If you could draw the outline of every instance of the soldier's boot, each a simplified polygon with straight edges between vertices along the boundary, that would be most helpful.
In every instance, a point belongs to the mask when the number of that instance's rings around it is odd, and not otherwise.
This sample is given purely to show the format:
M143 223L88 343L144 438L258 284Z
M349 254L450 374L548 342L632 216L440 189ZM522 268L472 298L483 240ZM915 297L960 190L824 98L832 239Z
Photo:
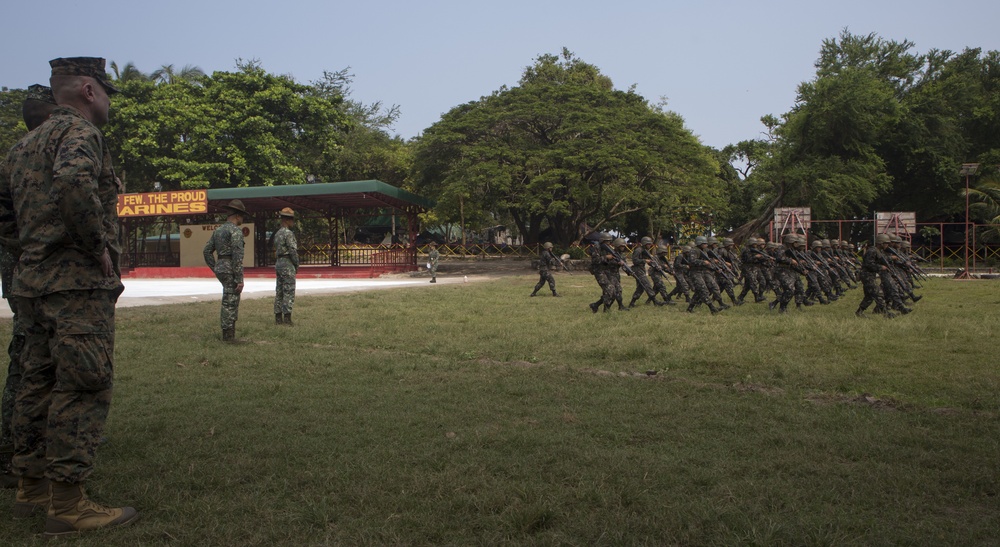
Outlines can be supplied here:
M283 324L283 315L280 313L275 313L275 325L279 325Z
M767 297L762 294L758 296L756 295L755 294L754 303L759 303L763 302L767 300Z
M436 277L432 277L432 280L431 278L430 283L436 283Z
M222 330L222 341L227 342L235 342L235 326L230 328Z
M911 300L915 303L922 299L922 295L916 295L912 293L910 293Z
M731 308L732 307L726 304L720 299L718 308L720 312L721 311L726 310Z
M911 313L913 311L912 308L908 308L904 306L898 307L898 311L903 315Z
M621 298L619 298L616 300L618 307L619 311L630 311L630 308L625 306Z
M894 313L888 310L887 309L884 313L885 317L888 319L892 319L898 316Z
M596 314L599 310L601 301L597 301L599 302L591 303L589 306L592 312Z
M48 509L50 500L50 481L45 478L34 478L22 477L18 484L12 511L13 518L18 519L23 519L32 517L36 512L43 512Z
M787 312L787 303L782 303L779 308L779 314L786 314Z
M710 302L708 302L708 306L710 311L712 315L715 315L722 311L721 309L716 307Z
M638 297L633 297L631 300L629 306L628 304L628 308L631 308L635 306L638 299ZM619 306L621 307L621 302L619 302Z
M778 304L779 304L779 300L776 299L768 304L768 308L773 311Z
M533 297L537 296L537 293L538 289L536 289L528 296Z
M554 289L552 292L552 296L555 297L561 297Z
M291 311L290 313L284 314L284 324L288 326L293 326L292 317Z
M51 501L45 526L45 535L50 537L130 524L138 518L138 513L133 507L109 507L96 503L88 498L81 483L70 483L51 481Z
M856 311L855 315L860 318L867 318L867 317L864 312L866 311L864 309L859 307Z
M737 301L740 300L736 297L734 291L731 289L727 289L727 294L731 300L733 304L737 306L741 304L742 303Z

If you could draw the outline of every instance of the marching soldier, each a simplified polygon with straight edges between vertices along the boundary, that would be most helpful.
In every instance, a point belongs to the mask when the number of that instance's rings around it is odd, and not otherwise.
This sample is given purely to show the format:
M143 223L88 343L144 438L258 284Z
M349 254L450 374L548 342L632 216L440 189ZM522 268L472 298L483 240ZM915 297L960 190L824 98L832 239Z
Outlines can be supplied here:
M543 250L539 258L539 264L538 269L540 278L533 291L530 295L532 297L536 296L538 292L547 282L552 293L553 297L560 297L556 290L556 286L554 277L551 271L561 264L561 260L555 256L552 250L554 246L550 241L543 244Z
M636 283L636 288L629 305L630 308L635 306L635 304L644 293L648 296L647 303L652 303L657 306L662 306L663 304L655 299L657 293L647 274L647 264L651 264L650 267L655 272L659 264L654 263L658 259L652 255L649 251L654 245L652 240L649 236L641 238L641 243L633 252L631 257L632 263L632 268Z

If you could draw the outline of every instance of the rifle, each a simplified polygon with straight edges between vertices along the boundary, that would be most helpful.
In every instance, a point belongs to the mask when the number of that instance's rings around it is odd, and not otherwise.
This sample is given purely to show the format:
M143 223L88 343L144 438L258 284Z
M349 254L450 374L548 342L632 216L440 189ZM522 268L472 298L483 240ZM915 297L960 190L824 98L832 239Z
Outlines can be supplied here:
M717 262L718 269L716 271L720 272L733 285L737 284L737 276L730 266L713 250L709 249L707 251L712 259Z
M929 277L922 270L910 261L908 257L903 256L890 246L888 249L892 254L900 259L900 263L903 269L909 272L919 279L926 279Z
M561 258L557 256L549 250L544 251L548 253L549 253L556 262L560 265L562 269L569 273L571 273L571 272Z
M642 250L644 255L648 258L653 268L661 275L666 276L667 273L660 262L659 258L657 256L653 256L644 246Z
M601 241L600 246L602 254L610 254L618 263L619 267L623 269L628 276L634 276L634 272L619 252L610 245Z

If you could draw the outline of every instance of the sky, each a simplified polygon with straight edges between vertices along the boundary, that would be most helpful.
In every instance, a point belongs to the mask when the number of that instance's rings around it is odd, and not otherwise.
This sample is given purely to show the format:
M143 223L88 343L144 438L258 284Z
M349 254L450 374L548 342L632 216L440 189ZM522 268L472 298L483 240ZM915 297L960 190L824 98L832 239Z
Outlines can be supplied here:
M812 2L808 0L708 1L531 1L373 0L351 2L308 0L262 1L175 0L171 2L53 0L45 3L15 2L5 7L0 40L0 87L19 88L48 81L50 58L98 55L121 66L130 61L145 73L166 65L194 65L207 72L235 70L236 59L257 60L265 70L309 84L325 72L349 68L354 77L350 99L367 104L399 105L401 115L392 132L408 139L418 135L450 109L489 94L503 86L515 87L525 68L542 54L559 54L564 47L611 78L617 89L634 89L652 103L665 97L668 109L680 114L701 143L718 148L762 135L761 116L785 114L794 106L797 85L813 78L822 40L837 38L844 28L856 35L874 33L887 40L911 40L915 54L933 49L959 51L969 47L1000 51L1000 3L995 0L941 0Z

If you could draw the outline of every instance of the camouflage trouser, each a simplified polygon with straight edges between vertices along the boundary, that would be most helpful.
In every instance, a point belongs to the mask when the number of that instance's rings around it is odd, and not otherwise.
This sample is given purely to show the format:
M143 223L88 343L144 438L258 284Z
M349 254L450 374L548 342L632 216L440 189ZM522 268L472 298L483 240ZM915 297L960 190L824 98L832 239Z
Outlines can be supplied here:
M540 277L538 283L535 285L534 290L535 293L544 287L545 283L547 282L552 293L556 293L555 279L551 272L547 269L539 269L539 275Z
M884 313L886 309L885 299L876 273L863 271L861 275L861 281L863 285L864 296L859 306L859 311L865 311L873 301L875 304L875 311L878 313Z
M668 297L675 295L684 295L686 298L688 294L692 289L690 278L690 270L686 273L681 273L680 268L676 268L673 274L676 282L674 289L668 294Z
M884 270L879 273L881 281L881 287L886 302L891 308L899 310L904 307L902 300L901 288L889 271Z
M223 293L221 305L220 322L221 329L224 330L235 328L235 324L238 319L238 313L241 295L236 292L237 282L234 275L230 273L217 273L216 275L223 287Z
M636 288L631 299L634 301L638 300L644 293L651 299L655 297L657 293L653 288L653 284L651 283L647 274L639 268L633 268L635 281L636 281Z
M606 270L602 268L593 268L592 272L601 289L602 293L601 299L597 302L602 303L606 306L610 306L610 303L614 301L614 291L608 278L608 275Z
M781 309L785 309L795 296L800 289L801 283L801 279L798 273L788 268L783 267L779 267L774 270L775 279L779 293L778 301L780 301Z
M0 461L0 473L6 472L10 466L10 456L13 452L12 419L16 396L21 382L23 366L21 362L21 356L25 340L25 336L21 318L17 312L16 298L12 297L7 300L13 315L12 323L13 331L8 348L9 362L7 375L2 396L2 411L0 411Z
M18 307L26 329L26 342L22 356L23 376L16 403L13 424L15 451L13 462L15 473L25 477L49 479L66 482L82 482L90 475L112 398L115 321L115 295L109 290L82 290L59 292L35 298L18 298Z
M714 284L714 273L707 270L692 269L686 275L687 280L690 284L694 293L691 303L692 307L702 304L710 304L713 298L711 290L709 287L709 278Z
M744 278L742 290L738 300L743 300L751 291L755 298L759 298L762 293L760 281L760 268L755 264L747 263L743 265L743 274Z
M664 275L655 269L649 274L652 281L654 294L660 294L664 300L669 300L669 292L666 287Z
M721 289L720 289L715 272L711 271L704 271L703 276L704 282L712 298L722 303Z
M620 271L617 266L612 270L608 270L607 274L608 284L608 289L605 293L604 303L606 307L610 307L612 303L616 301L620 304L622 299L623 291L621 283ZM610 302L607 298L610 293L611 298Z
M276 294L274 304L274 314L291 314L294 305L296 281L296 270L293 264L287 258L279 258L276 267Z

